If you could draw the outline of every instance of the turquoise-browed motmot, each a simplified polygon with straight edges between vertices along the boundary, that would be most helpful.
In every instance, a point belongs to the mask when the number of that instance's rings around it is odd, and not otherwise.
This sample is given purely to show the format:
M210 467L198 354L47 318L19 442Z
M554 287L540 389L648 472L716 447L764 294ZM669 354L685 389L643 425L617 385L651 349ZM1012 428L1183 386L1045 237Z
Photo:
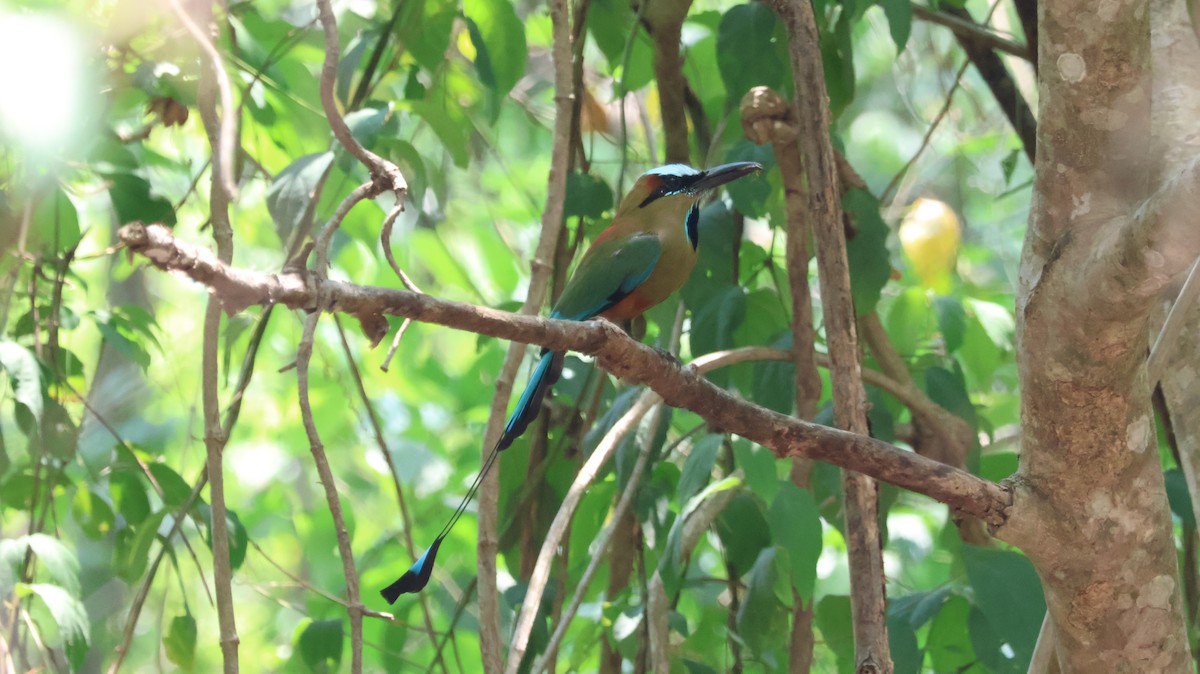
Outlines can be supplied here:
M699 239L699 200L704 193L763 168L754 162L736 162L701 171L682 164L672 164L650 170L641 176L622 200L611 225L601 233L589 247L551 312L550 318L581 321L599 316L617 322L629 321L664 300L685 284L696 262ZM556 359L562 356L544 349L526 388L477 478L434 542L400 579L380 592L390 604L402 594L421 591L428 582L439 546L459 519L499 454L521 435L538 414L546 392L557 377Z

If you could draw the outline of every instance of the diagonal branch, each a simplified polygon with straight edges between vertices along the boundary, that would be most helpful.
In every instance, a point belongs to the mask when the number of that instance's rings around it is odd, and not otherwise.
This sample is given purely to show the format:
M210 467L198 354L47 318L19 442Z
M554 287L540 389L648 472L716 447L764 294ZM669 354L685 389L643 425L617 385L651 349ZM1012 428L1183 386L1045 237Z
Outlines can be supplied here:
M208 287L230 312L255 304L282 304L294 309L314 309L319 294L327 303L324 308L360 316L393 315L557 350L572 350L597 357L600 367L627 381L649 385L669 404L696 412L716 428L737 434L771 449L778 457L803 456L851 469L933 498L998 527L1004 525L1011 500L1007 488L872 438L799 420L756 406L710 383L692 368L675 365L652 349L635 341L609 321L573 322L515 314L410 292L334 281L322 281L319 291L309 287L301 273L264 273L223 265L210 250L177 241L166 226L134 224L123 227L117 234L132 253L140 254L164 270L180 272Z

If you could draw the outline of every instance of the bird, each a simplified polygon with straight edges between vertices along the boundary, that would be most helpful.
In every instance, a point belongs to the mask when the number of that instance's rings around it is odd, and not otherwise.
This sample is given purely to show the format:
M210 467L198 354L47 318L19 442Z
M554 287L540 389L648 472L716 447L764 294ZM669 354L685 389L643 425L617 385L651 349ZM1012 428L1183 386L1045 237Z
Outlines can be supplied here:
M598 235L587 250L548 316L554 319L583 321L598 317L623 324L663 301L684 285L697 261L699 241L699 202L702 196L718 187L763 169L757 162L731 162L702 171L683 164L670 164L649 170L640 176L618 206L611 225ZM394 603L402 594L419 592L427 586L440 546L466 509L500 453L511 445L538 415L544 396L559 375L563 354L543 349L528 383L497 442L465 496L434 541L403 576L380 592L389 605Z

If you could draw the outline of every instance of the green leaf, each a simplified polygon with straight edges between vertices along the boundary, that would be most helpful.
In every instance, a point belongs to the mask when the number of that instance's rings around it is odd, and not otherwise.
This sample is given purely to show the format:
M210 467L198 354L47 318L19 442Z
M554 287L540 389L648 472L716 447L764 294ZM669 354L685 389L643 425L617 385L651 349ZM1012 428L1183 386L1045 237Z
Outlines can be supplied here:
M86 609L82 601L64 588L49 584L35 583L33 584L19 584L17 588L18 595L25 595L31 593L39 598L49 610L59 633L70 649L86 645L89 639L89 621Z
M23 428L32 428L41 422L43 411L43 398L41 372L34 354L26 348L10 340L0 340L0 368L8 375L13 391L16 406L27 416L26 423L21 424Z
M756 162L765 167L763 171L726 184L726 188L736 210L751 218L764 218L769 214L768 201L775 191L768 179L768 175L775 165L775 157L773 149L768 145L758 145L747 139L742 138L735 142L726 154L724 161L728 163L746 161ZM757 7L763 5L755 4L739 5L739 7Z
M195 649L197 637L197 628L195 619L189 614L174 617L163 640L165 652L168 660L180 667L184 671L188 672L193 671L195 663Z
M1186 528L1196 529L1196 522L1186 478L1181 470L1177 468L1172 468L1164 473L1164 477L1168 499L1172 512L1180 518Z
M164 463L154 462L148 464L149 471L163 491L164 504L173 509L177 509L189 499L192 489L176 471Z
M154 542L159 539L159 529L167 514L167 510L158 510L136 526L132 540L126 539L128 545L118 545L117 550L119 562L116 569L121 578L131 583L140 579L149 565L150 550Z
M778 579L777 550L772 547L761 550L748 577L746 591L736 617L737 633L756 655L770 662L772 657L768 650L780 648L780 644L786 644L788 606L780 601L776 591Z
M105 178L108 184L108 192L117 215L118 225L135 221L154 222L172 226L176 221L173 205L163 197L152 194L152 188L149 182L138 174L143 170L140 160L127 148L114 138L102 140L93 156L92 165L97 174Z
M746 301L745 290L740 286L729 286L694 311L691 330L689 334L691 353L695 356L734 347L733 333L745 318L746 312Z
M825 644L836 656L839 672L854 672L855 666L850 597L842 595L828 595L818 602L815 612L816 623Z
M468 146L469 132L471 125L460 108L445 99L445 95L432 95L426 99L419 101L411 101L409 105L413 113L417 114L434 132L442 142L446 151L450 154L454 164L460 168L466 168L469 159Z
M965 303L984 330L991 341L996 347L1007 350L1012 348L1015 331L1015 320L1009 309L998 304L972 298L966 298Z
M979 672L980 670L971 668L977 659L969 637L967 626L971 605L965 598L952 594L944 604L930 627L925 648L932 670L938 672Z
M1016 654L1017 665L1024 671L1030 661L1046 609L1042 588L1037 574L1028 558L1016 552L964 545L962 551L968 578L975 593L975 601L1002 642L1007 642Z
M889 616L887 620L889 647L895 674L920 674L923 657L913 627L905 619Z
M71 249L78 245L81 235L76 207L62 187L55 187L52 193L40 201L33 214L31 238L36 238L39 244L49 246L52 251L63 252Z
M929 367L925 373L925 388L927 393L932 400L950 412L968 422L973 429L978 429L978 417L969 396L963 374L959 365L955 362L953 371L937 366Z
M564 207L564 218L575 217L600 218L613 204L613 191L604 180L590 174L576 172L568 176L565 202Z
M93 539L99 539L107 535L112 529L115 522L114 514L108 502L100 496L89 489L83 488L77 491L72 502L72 511L76 521L87 536Z
M715 461L723 440L723 435L710 434L702 437L693 444L690 452L684 464L677 488L677 501L681 507L685 504L708 483Z
M722 18L717 31L717 61L722 79L728 92L728 105L736 108L746 92L755 86L766 85L777 91L785 91L790 70L785 51L781 50L780 24L774 11L767 5L760 3L747 3L732 7Z
M967 318L962 304L957 298L948 296L935 296L933 302L934 308L937 315L939 328L945 343L946 353L954 353L962 346L965 338Z
M854 98L856 83L853 60L854 56L851 29L852 18L849 11L842 11L833 32L821 31L821 43L822 61L831 113L835 121Z
M524 23L517 17L512 5L506 0L464 0L463 11L470 36L476 50L475 64L481 81L498 95L504 97L524 74L527 55Z
M332 674L338 671L343 650L343 628L341 619L329 620L309 621L300 628L294 642L301 661L309 672L316 674Z
M144 483L138 475L128 472L114 472L109 477L109 489L118 512L128 522L141 522L150 514L150 504Z
M744 471L746 484L755 494L767 502L775 498L780 485L776 472L776 460L774 454L769 450L759 445L737 437L733 443L733 447L736 465Z
M897 53L903 53L911 31L913 12L911 0L878 0L878 3L883 10L888 20L891 36L896 46Z
M851 282L851 288L857 315L862 315L874 310L881 292L891 273L891 265L886 243L889 231L879 214L880 203L867 191L852 187L842 198L843 209L853 217L857 232L854 238L847 242L847 251Z
M818 510L810 490L800 489L790 481L780 480L780 488L768 512L767 518L774 542L788 551L792 576L791 581L804 602L812 600L815 583L817 562L823 546L823 532Z
M455 5L434 0L411 0L404 3L401 9L401 16L397 24L397 32L405 49L415 58L420 65L430 71L436 71L445 65L446 53L449 48L452 29L457 13Z
M718 517L715 527L726 551L727 562L739 576L747 571L755 562L761 551L771 545L771 537L769 527L758 501L743 490L733 498Z
M276 230L281 242L287 242L295 229L304 223L306 215L311 218L308 212L317 186L333 160L335 154L330 151L302 156L276 175L266 195L267 208L275 224Z
M347 46L344 54L337 64L336 70L335 95L343 108L349 105L351 88L357 68L369 44L374 39L369 39L363 34L359 33L352 37ZM349 123L349 114L345 120Z
M75 554L58 540L45 534L37 533L19 538L16 542L19 546L23 543L32 549L33 553L49 574L54 583L67 591L73 596L78 596L80 592L80 584L79 580L80 566Z
M937 615L952 590L951 585L947 584L934 590L912 594L901 597L889 599L888 611L889 617L905 618L913 630L919 629L927 622Z
M235 511L226 509L226 518L230 563L233 570L238 570L244 562L249 544L248 533ZM207 525L206 532L210 550L212 549L212 543L213 539L211 521L211 507L204 505L199 508Z

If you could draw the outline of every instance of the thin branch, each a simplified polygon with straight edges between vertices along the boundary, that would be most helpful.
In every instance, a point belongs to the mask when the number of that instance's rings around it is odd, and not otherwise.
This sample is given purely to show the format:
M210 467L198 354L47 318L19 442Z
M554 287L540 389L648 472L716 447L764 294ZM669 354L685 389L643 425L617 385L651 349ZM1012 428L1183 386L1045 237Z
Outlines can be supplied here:
M534 570L529 580L525 600L515 628L507 666L507 674L516 674L523 657L544 588L549 576L551 563L582 497L625 436L634 430L642 417L661 401L661 397L646 391L635 403L613 426L580 469L568 491L552 523L540 550Z
M716 427L738 434L773 450L777 456L805 456L861 472L952 505L997 527L1003 525L1010 502L1007 488L871 438L793 419L746 402L712 384L690 368L679 367L605 320L573 322L505 312L401 290L325 281L320 286L326 310L360 315L394 315L562 351L571 350L598 357L598 365L626 381L650 385L669 404L694 411ZM255 304L279 303L294 309L314 309L318 293L308 287L303 275L295 273L268 274L230 267L219 262L211 251L177 241L169 229L158 225L130 224L117 232L132 253L142 255L163 269L181 272L210 288L229 311Z
M576 94L573 83L570 14L567 0L548 0L552 25L552 54L554 66L555 120L550 171L547 182L547 200L541 223L541 233L532 263L529 289L520 313L531 317L540 312L550 281L554 256L562 229L570 146L572 111ZM481 652L485 674L494 674L500 671L504 663L500 627L496 556L499 545L497 533L499 480L498 471L492 471L481 483L478 495L479 536L477 546L477 558ZM496 389L481 450L481 460L494 445L502 429L516 372L523 358L525 346L515 343L510 345L496 383Z
M913 3L912 8L915 17L950 29L961 42L969 42L985 49L999 51L1032 62L1029 46L1001 36L989 30L984 26L966 18L942 11L938 11L925 6Z
M214 184L224 191L223 197L227 204L238 196L234 168L237 118L232 97L232 88L220 54L213 42L212 36L199 27L178 0L167 0L177 17L204 53L209 63L209 71L215 80L219 95L221 107L221 117L219 121L219 130L215 134L219 139L216 147L216 160L214 164ZM209 112L209 118L204 120L205 126L213 132L212 116ZM200 111L203 119L208 111L202 104ZM208 4L210 15L211 21L211 4Z
M335 138L352 155L368 168L379 193L386 191L394 192L398 203L402 203L407 190L407 183L396 165L367 150L354 138L343 117L336 102L333 86L337 76L336 70L341 56L336 21L328 0L317 0L320 21L323 29L325 48L321 76L320 95L323 109Z
M418 555L411 534L413 528L412 521L396 466L384 436L377 412L368 395L352 350L339 318L334 314L338 334L355 387L363 406L377 446L388 468L404 527L404 543L409 556L414 558ZM426 630L430 635L435 634L431 612L426 594L420 593L418 597ZM435 660L441 667L444 673L449 671L439 651Z
M798 113L799 142L808 193L805 217L814 235L826 334L830 353L834 417L838 427L863 435L869 434L866 394L862 379L853 300L850 285L837 165L829 135L830 117L814 10L808 0L774 0L775 7L787 29ZM851 591L856 672L889 674L892 670L886 622L886 600L881 538L878 521L878 487L870 476L847 470L842 473Z
M298 395L304 427L334 525L339 553L342 560L346 583L347 611L350 621L350 636L352 652L351 672L362 673L362 649L363 645L362 622L364 607L360 599L358 576L335 480L329 465L314 419L309 396L309 365L311 360L315 330L320 316L320 312L313 312L306 320L302 337L298 346L296 367L298 384Z
M1160 381L1167 357L1173 353L1185 326L1188 312L1195 304L1200 294L1200 257L1193 263L1181 290L1172 306L1154 343L1147 361L1148 380L1153 388Z

